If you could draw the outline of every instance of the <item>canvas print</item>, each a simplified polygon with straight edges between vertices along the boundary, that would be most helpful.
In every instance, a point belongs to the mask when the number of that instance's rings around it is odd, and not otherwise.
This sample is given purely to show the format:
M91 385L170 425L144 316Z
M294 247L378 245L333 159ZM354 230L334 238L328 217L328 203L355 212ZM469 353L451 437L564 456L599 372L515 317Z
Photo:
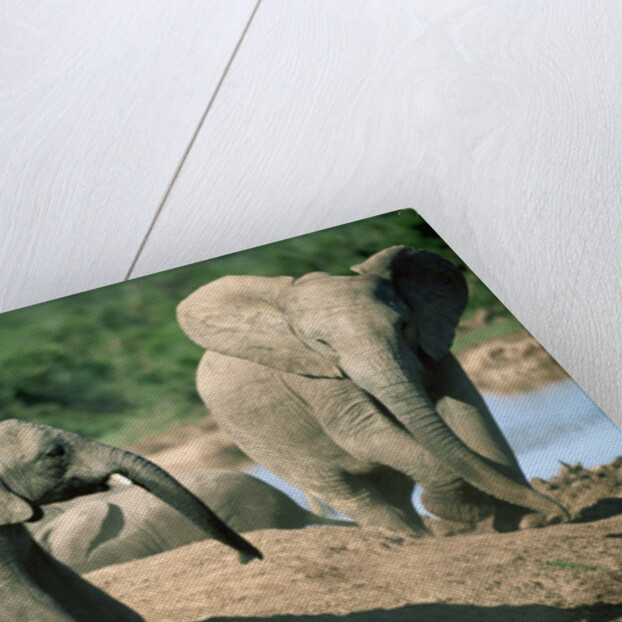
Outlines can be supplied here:
M622 433L415 211L403 210L0 315L0 622L270 620L363 622L381 620L622 620Z

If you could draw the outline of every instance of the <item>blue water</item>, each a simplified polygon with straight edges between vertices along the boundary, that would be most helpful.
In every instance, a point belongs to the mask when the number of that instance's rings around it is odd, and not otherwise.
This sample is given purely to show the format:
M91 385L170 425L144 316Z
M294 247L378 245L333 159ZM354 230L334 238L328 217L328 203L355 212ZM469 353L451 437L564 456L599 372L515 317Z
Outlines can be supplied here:
M588 467L611 461L622 454L622 432L585 393L573 380L549 385L542 389L511 396L500 396L492 393L483 395L487 405L516 455L521 466L527 477L549 478L558 472L561 462L572 464L579 462ZM256 465L248 472L282 490L303 507L309 508L304 493L263 468ZM412 498L418 511L427 514L419 502L420 490L418 486Z
M622 432L574 381L563 381L539 390L508 397L491 394L484 396L487 404L518 458L520 464L528 478L535 477L547 478L556 474L560 466L559 461L570 463L581 462L585 468L611 461L622 454Z

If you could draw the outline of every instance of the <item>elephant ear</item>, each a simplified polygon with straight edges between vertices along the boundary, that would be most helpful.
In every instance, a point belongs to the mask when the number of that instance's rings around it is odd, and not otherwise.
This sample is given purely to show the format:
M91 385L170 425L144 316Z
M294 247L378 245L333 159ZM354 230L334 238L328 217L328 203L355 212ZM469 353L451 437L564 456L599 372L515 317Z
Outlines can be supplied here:
M391 280L397 292L408 304L412 310L417 330L418 343L425 352L436 361L442 359L449 351L455 335L455 328L466 305L468 294L466 282L462 274L453 264L434 253L406 246L394 246L374 254L364 262L350 269L361 274L372 274Z
M177 308L177 319L182 329L191 340L210 351L255 362L282 371L317 377L339 377L343 375L337 367L309 348L294 334L278 302L293 283L293 277L226 276L201 287L179 304Z
M12 524L22 523L29 520L35 515L35 511L29 503L6 488L0 480L0 526Z

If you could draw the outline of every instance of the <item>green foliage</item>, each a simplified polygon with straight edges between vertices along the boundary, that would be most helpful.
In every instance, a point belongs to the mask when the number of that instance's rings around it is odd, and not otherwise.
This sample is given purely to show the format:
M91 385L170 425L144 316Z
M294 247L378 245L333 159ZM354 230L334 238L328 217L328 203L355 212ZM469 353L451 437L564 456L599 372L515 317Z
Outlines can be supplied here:
M548 560L542 563L546 565L558 567L569 568L584 570L589 571L593 571L600 570L600 567L585 564L566 561L560 560Z
M470 297L466 317L483 307L515 326L516 321L423 220L413 210L404 210L195 264L0 315L0 419L14 417L58 426L116 444L126 444L175 424L192 422L203 416L205 412L194 385L196 367L202 351L185 337L175 321L175 305L199 286L227 274L287 275L299 276L312 270L348 275L350 266L391 245L405 244L428 249L443 255L462 269L469 285Z
M478 329L471 330L462 335L457 336L452 347L452 351L457 354L466 346L485 342L515 331L523 329L523 326L511 315L508 317L503 317L497 318L495 322Z

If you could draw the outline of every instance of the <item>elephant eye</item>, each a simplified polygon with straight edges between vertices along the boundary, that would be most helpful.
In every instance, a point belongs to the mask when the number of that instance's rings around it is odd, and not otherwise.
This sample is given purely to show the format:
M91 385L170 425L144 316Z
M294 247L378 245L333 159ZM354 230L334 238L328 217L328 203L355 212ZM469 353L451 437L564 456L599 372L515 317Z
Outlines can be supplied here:
M315 341L318 343L328 346L329 346L328 342L322 339L316 339Z
M46 452L45 456L52 457L63 456L65 453L65 448L60 444L56 444L50 451Z

